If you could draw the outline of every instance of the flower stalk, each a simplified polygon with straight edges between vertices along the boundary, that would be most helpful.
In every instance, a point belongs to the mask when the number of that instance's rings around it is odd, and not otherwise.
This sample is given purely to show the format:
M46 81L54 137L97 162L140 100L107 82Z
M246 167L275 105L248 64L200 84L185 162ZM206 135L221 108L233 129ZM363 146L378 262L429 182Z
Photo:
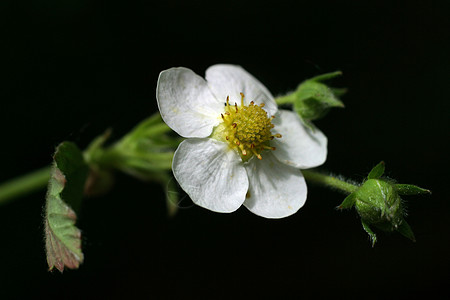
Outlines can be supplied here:
M307 182L324 186L339 190L347 194L355 192L358 188L358 186L354 184L348 182L337 178L337 177L324 174L317 171L309 170L303 170L302 172Z
M0 185L0 206L8 203L15 199L25 196L36 191L42 190L47 186L50 175L50 166L47 166L27 174L17 177L5 182Z

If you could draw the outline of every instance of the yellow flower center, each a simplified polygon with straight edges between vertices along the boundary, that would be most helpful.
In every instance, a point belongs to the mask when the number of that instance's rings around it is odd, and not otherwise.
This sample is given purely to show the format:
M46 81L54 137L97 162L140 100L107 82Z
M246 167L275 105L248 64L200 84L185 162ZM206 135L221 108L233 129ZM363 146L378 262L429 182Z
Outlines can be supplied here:
M263 111L264 103L256 106L252 100L248 106L244 106L244 94L241 92L241 105L230 106L229 101L229 97L227 97L225 111L221 116L223 122L217 126L212 137L218 139L227 141L232 149L237 149L243 160L246 161L254 155L259 159L262 159L261 152L266 149L275 150L275 147L269 146L269 143L274 137L281 138L281 134L271 135L271 129L275 127L271 122L275 116L269 117L264 109Z

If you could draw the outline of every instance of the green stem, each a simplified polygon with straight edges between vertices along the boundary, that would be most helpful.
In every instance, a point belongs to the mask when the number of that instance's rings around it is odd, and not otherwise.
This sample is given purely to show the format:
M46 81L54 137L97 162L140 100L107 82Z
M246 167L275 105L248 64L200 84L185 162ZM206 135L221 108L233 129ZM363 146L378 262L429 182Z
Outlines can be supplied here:
M5 182L0 185L0 205L6 204L12 200L21 196L24 196L38 190L40 190L46 187L48 183L50 176L50 166L48 166L43 168Z
M290 104L294 103L296 97L295 96L295 92L293 92L284 96L281 96L275 99L277 105Z
M322 173L316 171L310 170L302 170L302 173L307 181L317 184L334 188L338 189L348 194L355 192L358 188L358 186L352 184L332 176L326 175Z

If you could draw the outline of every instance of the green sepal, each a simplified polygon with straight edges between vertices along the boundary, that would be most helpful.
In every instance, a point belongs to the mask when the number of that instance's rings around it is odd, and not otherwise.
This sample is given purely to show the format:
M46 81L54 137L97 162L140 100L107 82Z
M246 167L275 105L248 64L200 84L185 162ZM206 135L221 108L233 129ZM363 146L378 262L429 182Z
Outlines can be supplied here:
M174 217L178 211L179 205L178 206L179 200L179 195L178 188L176 182L176 181L173 177L169 176L167 176L168 178L165 185L166 201L168 216L170 217Z
M372 246L373 248L377 240L377 236L376 235L371 229L367 223L366 224L363 220L361 221L363 228L369 236L372 244Z
M335 71L333 72L327 73L316 76L307 80L311 81L316 81L316 82L328 80L342 75L342 71Z
M431 194L431 191L414 185L406 184L395 184L395 187L399 195L410 195L427 194Z
M348 91L348 89L346 88L334 88L330 87L331 90L335 96L339 97L345 95Z
M81 152L75 144L70 142L62 142L56 149L53 159L53 163L46 198L46 202L44 219L45 231L45 239L47 262L50 270L57 268L61 273L65 268L76 269L83 262L84 256L81 249L81 232L75 225L77 217L76 213L79 209L81 202L88 169Z
M411 228L408 223L404 220L403 221L397 229L397 231L407 238L414 242L416 242L416 240L413 232Z
M356 201L355 193L351 193L351 194L347 196L344 200L337 208L340 209L347 209L351 208L355 205Z
M127 135L122 138L116 146L128 148L145 148L148 152L149 148L153 152L161 151L162 150L173 147L177 147L181 140L181 139L166 135L167 132L171 131L167 124L164 123L160 114L156 113L151 116L143 120L132 129Z
M385 169L385 165L384 161L382 161L374 167L369 173L367 178L370 179L377 179L381 177L384 173Z

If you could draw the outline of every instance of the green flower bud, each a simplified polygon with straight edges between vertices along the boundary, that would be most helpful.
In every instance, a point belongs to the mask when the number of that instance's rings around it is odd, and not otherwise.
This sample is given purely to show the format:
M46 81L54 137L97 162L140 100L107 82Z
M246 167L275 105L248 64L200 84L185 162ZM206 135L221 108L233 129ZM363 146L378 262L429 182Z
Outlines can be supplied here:
M404 213L403 214L402 200L392 185L385 181L378 179L368 179L355 193L355 207L362 220L366 223L377 226L386 231L392 231L397 229L402 222Z
M369 235L372 241L372 247L377 239L375 234L369 226L374 226L381 230L391 232L395 230L415 242L414 235L410 227L404 219L405 213L403 201L399 195L410 195L430 193L430 191L413 185L403 184L397 184L381 178L385 169L384 162L381 162L371 170L366 181L354 192L348 195L338 208L341 209L355 207L360 217L364 229Z
M337 98L329 87L322 83L308 80L301 84L296 91L296 98L293 104L294 111L298 113L304 121L312 121L324 117L332 107L344 107L343 103Z
M342 74L342 72L338 71L336 72L324 74L307 80L300 84L295 91L287 95L277 99L277 103L281 104L288 103L293 104L293 109L298 113L305 125L312 128L311 121L321 118L327 114L331 107L344 107L343 103L336 97L345 93L345 89L333 89L320 82L321 81L333 78Z

